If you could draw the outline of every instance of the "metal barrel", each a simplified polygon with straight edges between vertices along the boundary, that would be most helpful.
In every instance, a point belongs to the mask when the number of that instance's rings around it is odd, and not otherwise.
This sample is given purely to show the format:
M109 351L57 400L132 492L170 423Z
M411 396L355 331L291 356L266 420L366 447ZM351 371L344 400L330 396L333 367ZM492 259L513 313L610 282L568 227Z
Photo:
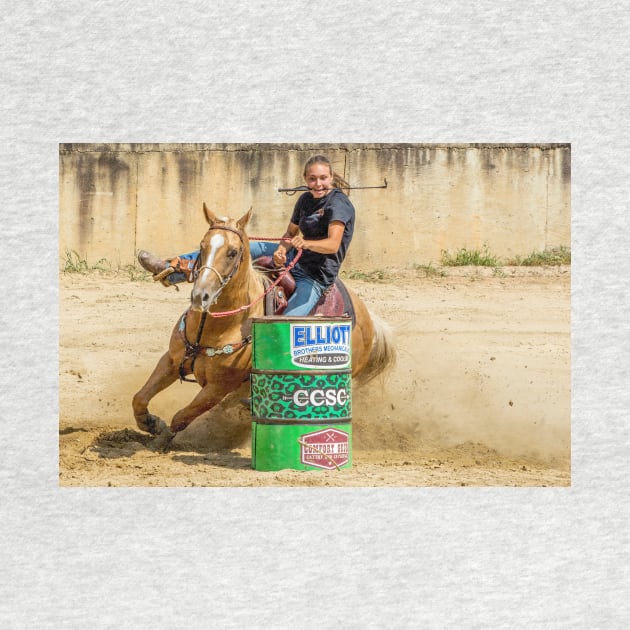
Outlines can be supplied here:
M263 317L252 319L253 349L251 384L252 440L252 467L257 470L330 470L350 467L352 462L352 390L351 319L342 317Z

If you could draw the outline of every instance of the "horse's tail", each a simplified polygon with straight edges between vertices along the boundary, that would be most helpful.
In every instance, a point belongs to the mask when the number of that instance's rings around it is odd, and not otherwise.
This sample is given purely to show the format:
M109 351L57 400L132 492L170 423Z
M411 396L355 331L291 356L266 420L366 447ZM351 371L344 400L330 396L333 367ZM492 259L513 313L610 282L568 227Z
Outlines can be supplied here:
M372 313L370 313L374 329L374 334L372 346L368 361L364 369L360 371L356 378L356 384L360 386L364 385L380 374L393 367L396 361L396 349L394 343L394 336L392 328L383 320Z

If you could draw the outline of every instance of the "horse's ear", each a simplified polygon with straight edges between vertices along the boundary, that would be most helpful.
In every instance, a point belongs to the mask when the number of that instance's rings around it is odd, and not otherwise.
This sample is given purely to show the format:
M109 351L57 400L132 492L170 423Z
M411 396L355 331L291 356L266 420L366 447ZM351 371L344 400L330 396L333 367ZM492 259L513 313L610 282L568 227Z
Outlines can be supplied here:
M213 225L216 221L216 217L207 207L205 202L203 202L203 208L204 214L209 225Z
M240 230L244 230L245 226L246 227L250 220L253 213L253 205L244 216L237 220L237 225Z

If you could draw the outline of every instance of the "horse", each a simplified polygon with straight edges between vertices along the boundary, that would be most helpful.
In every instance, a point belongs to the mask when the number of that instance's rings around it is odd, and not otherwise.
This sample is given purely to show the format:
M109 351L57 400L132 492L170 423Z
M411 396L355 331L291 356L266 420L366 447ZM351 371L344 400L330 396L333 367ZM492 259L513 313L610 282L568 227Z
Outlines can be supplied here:
M238 389L249 377L252 367L252 318L264 316L263 296L269 281L264 274L256 270L252 264L246 227L252 217L252 208L237 220L226 217L217 217L203 202L203 211L209 227L202 240L188 309L179 318L172 332L168 347L144 385L133 397L132 406L136 424L142 430L156 436L155 446L165 451L175 435L191 424L197 417L213 408L228 394ZM352 332L352 376L357 385L365 384L391 366L396 360L391 330L383 321L371 314L361 299L346 287L354 308L355 322ZM149 404L152 398L177 380L187 380L191 374L201 389L190 403L175 413L169 426L160 418L150 413Z

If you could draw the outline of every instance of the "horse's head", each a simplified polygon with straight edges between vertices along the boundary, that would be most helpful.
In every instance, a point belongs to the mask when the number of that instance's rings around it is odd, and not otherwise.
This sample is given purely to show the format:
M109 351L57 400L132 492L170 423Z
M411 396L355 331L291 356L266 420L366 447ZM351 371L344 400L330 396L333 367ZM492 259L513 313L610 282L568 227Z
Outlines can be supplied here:
M216 217L207 207L204 202L203 209L207 221L210 227L201 241L199 258L195 271L195 279L191 295L192 310L207 312L216 301L224 288L237 272L244 258L249 257L248 242L244 229L251 217L252 208L237 221L226 217Z

